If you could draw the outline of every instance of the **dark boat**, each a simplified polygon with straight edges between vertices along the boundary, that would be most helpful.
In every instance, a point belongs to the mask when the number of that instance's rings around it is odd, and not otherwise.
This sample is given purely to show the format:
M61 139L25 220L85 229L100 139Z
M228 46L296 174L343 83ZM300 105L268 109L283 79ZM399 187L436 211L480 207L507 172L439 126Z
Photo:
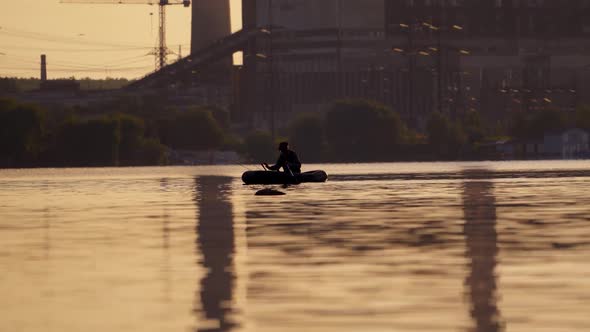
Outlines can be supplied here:
M319 183L327 181L328 177L327 173L321 170L316 170L314 171L304 172L293 176L289 173L274 171L248 171L242 174L242 178L243 182L248 185L253 184L263 184L267 185L272 184L295 184L309 182L314 182Z

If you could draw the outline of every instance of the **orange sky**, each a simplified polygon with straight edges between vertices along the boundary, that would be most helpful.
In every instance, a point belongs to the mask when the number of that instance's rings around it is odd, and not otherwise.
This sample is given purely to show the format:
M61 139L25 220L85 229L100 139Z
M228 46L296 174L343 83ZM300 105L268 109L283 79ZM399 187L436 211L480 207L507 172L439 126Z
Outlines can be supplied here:
M154 69L155 59L153 55L149 55L157 41L158 27L158 6L140 5L62 4L57 0L19 0L17 1L5 1L0 12L0 76L39 77L39 57L43 52L48 56L48 78L71 77L126 77L131 78L140 77ZM175 53L182 45L182 54L187 55L190 49L190 32L191 10L182 6L167 6L167 37L168 45ZM240 0L232 0L232 17L240 19L239 10ZM169 59L176 59L178 55L170 55ZM241 24L238 20L234 20L233 25Z

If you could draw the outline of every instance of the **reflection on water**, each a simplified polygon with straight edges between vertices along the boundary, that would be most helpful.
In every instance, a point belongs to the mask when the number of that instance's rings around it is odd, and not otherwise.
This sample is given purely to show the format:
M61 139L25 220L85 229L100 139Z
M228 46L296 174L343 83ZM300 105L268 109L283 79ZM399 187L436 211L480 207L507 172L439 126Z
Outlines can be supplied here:
M465 182L463 192L463 201L465 222L464 229L466 240L466 256L468 260L468 275L465 281L466 291L471 303L471 316L475 323L475 332L496 332L500 330L500 314L497 304L497 285L495 272L499 252L498 243L498 236L495 228L497 223L495 198L493 192L494 186L491 181L474 180ZM481 176L487 173L482 171L472 172L467 173L477 173Z
M196 178L195 185L196 189L195 200L199 207L198 221L196 229L197 243L196 251L202 255L202 260L198 263L206 269L206 276L202 278L200 286L199 297L201 305L206 321L202 322L197 331L229 331L235 324L231 320L232 302L234 282L233 263L232 259L234 252L234 231L231 198L231 184L233 179L229 177L219 177L205 176Z
M539 169L534 165L495 163L476 165L432 164L381 164L369 175L366 165L345 165L330 171L333 181L323 184L305 184L284 189L288 195L276 197L253 196L261 187L242 186L239 168L181 168L84 170L9 172L0 171L0 305L3 309L0 331L301 331L454 331L477 332L522 331L590 331L587 315L590 301L590 240L590 195L587 189L590 165L577 163Z

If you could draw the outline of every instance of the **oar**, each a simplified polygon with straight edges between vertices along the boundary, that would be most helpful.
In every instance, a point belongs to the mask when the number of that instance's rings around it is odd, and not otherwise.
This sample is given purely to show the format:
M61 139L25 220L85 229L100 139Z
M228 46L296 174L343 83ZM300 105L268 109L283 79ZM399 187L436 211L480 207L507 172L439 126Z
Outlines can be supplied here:
M294 184L298 184L299 182L298 183L297 179L294 174L291 170L289 166L288 167L288 163L285 163L284 168L286 168L293 181Z
M264 164L264 163L259 164L262 166L265 171L269 171L268 170Z

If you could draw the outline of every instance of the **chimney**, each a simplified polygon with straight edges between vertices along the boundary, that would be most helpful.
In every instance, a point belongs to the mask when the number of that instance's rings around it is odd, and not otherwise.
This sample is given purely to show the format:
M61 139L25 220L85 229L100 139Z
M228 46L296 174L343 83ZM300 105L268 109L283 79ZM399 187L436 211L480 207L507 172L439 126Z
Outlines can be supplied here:
M47 79L47 71L46 56L47 55L43 54L41 56L41 82L45 82Z

